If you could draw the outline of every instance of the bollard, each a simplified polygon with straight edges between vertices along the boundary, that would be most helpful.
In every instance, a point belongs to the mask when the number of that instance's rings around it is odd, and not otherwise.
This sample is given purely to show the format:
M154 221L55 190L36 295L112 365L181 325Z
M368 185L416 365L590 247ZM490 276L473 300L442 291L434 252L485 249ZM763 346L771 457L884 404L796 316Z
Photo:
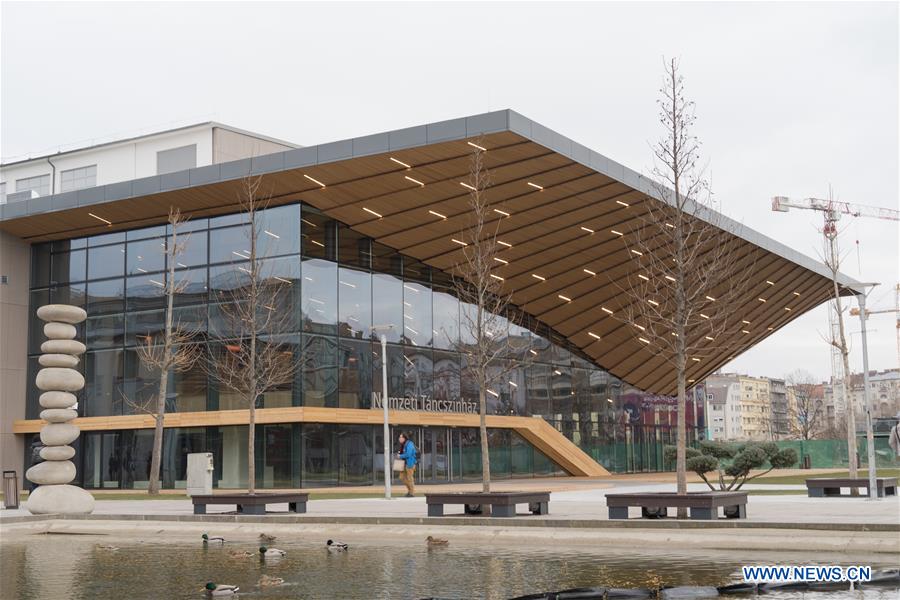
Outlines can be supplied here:
M3 477L4 503L4 508L9 509L19 509L19 492L17 472L13 470L3 470Z

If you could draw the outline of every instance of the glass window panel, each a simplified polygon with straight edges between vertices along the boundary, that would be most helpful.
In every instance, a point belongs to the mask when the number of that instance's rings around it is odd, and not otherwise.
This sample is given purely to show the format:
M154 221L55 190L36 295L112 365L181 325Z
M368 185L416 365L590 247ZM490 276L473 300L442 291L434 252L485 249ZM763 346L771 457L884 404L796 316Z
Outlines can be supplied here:
M276 345L277 355L284 363L284 367L280 371L287 376L282 381L275 381L273 387L262 395L260 402L260 408L292 407L293 389L295 377L291 370L302 362L300 339L300 335L289 335L287 336L274 336L261 340L262 345L272 343Z
M51 277L50 264L51 264L50 243L33 244L31 254L31 276L30 287L45 287L49 286Z
M415 259L405 256L403 258L403 272L405 280L420 282L426 284L430 284L431 280L431 268L425 264Z
M404 353L404 396L420 399L433 397L433 385L434 367L431 349L406 346Z
M116 232L107 234L97 235L86 238L88 247L101 246L111 244L124 242L126 237L125 232Z
M245 214L241 212L234 213L213 217L209 219L209 229L244 224L246 221Z
M59 285L50 288L50 302L56 304L68 304L84 308L86 300L86 289L87 283L74 283L70 285Z
M459 302L456 297L445 291L434 290L433 295L433 343L435 348L448 349L456 349L459 341Z
M136 312L131 312L126 315L126 326L127 338L126 345L131 346L144 344L147 337L156 338L160 337L164 331L165 325L165 310L152 310L154 311Z
M85 357L85 416L106 416L123 414L121 396L123 379L124 351L120 350L106 350L87 353Z
M87 290L87 305L86 309L89 315L93 315L114 312L123 312L124 290L124 282L121 278L102 281L92 281L88 283Z
M156 238L127 243L127 261L126 268L129 275L152 273L166 269L166 256L167 250L164 238Z
M229 426L209 429L208 450L214 454L214 463L213 486L219 488L224 489L247 488L247 454L248 431L247 426Z
M93 316L89 316L86 321L85 330L85 344L90 349L106 348L122 346L124 341L125 335L124 318L122 314L111 314L113 315Z
M433 360L434 360L433 391L434 398L440 400L457 400L461 397L460 384L460 367L459 356L455 353L439 351L435 350Z
M250 259L250 244L249 225L214 230L210 231L209 252L209 260L211 264L228 262L229 263Z
M126 231L126 240L131 241L159 237L163 237L166 235L167 227L166 225L160 225L156 226L146 227Z
M368 426L352 425L336 425L337 453L339 464L339 485L360 485L372 483L373 475L373 461L374 457L372 428Z
M123 414L143 414L148 410L155 411L156 399L159 388L160 371L141 359L138 351L134 349L125 350L124 375L122 385L122 391L124 395ZM166 411L169 411L170 407L167 400Z
M371 273L344 268L340 268L338 272L339 322L339 332L341 336L360 339L369 337L371 330Z
M43 342L47 339L44 335L43 328L45 323L37 317L36 310L40 307L49 303L49 290L32 290L29 294L29 299L28 324L29 328L28 337L28 354L37 354L41 352L40 347Z
M209 227L210 220L205 218L200 218L196 219L190 219L181 223L178 227L180 236L181 233L192 232L196 232L208 229ZM166 235L170 235L172 230L171 225L166 224Z
M59 284L73 282L84 281L86 278L86 250L78 250L76 251L53 254L51 260L51 283L55 283Z
M304 326L304 330L319 333L336 334L337 326L337 264L319 259L307 259L303 261L302 272L303 276L302 285L302 315Z
M247 283L249 270L246 263L236 263L210 267L209 274L210 301L231 301L240 296L239 289Z
M165 273L155 273L157 274L132 276L127 278L127 311L145 310L157 308L162 308L166 305L165 288ZM90 281L88 288L89 292L93 295L96 284Z
M124 245L117 245L89 248L88 253L88 279L97 279L121 276L124 274L125 251Z
M259 256L263 257L278 256L291 254L296 256L300 251L300 208L298 204L294 204L261 210L257 214L257 246Z
M372 300L373 314L372 319L377 339L384 334L389 342L399 342L403 333L403 284L399 278L389 274L375 273L372 277Z
M195 266L206 265L208 261L208 232L205 230L193 231L188 228L191 222L187 222L180 225L178 231L177 242L180 247L176 260L176 268L182 268ZM167 238L171 243L171 236Z
M430 346L433 341L432 304L432 294L430 288L421 284L407 281L404 285L404 341L417 346Z
M301 221L302 241L302 252L305 257L320 258L330 260L335 260L337 255L336 250L337 223L311 207L304 205L302 209Z
M373 371L373 344L368 341L360 341L341 339L339 343L339 392L338 407L343 408L367 408L371 406L372 383Z
M353 266L365 269L370 269L372 264L372 260L371 239L362 235L346 226L341 226L339 230L340 258L340 263L343 265Z
M175 273L176 288L174 301L175 305L182 305L204 303L207 301L208 294L206 276L207 278L207 271L206 267L194 269L178 270Z
M152 456L154 430L133 430L123 432L124 447L122 489L147 489L149 484L149 473Z
M303 338L304 349L303 360L303 392L302 405L307 406L337 406L338 394L337 343L334 338L318 335L305 334Z
M402 267L403 261L401 255L395 250L377 242L372 242L373 262L373 270L379 273L391 274L401 277L403 272Z
M338 469L339 457L336 446L335 426L322 424L304 424L301 429L303 466L302 482L304 486L321 486L338 485Z
M66 252L72 250L87 248L87 238L78 238L76 239L58 240L51 242L51 247L53 252Z
M161 475L163 482L163 487L171 489L185 489L187 481L187 454L207 451L205 428L170 428L165 430L163 459L161 466Z
M277 488L297 488L301 486L300 474L301 470L300 461L300 426L296 424L279 424L261 426L262 434L257 436L260 446L260 452L256 453L259 461L257 467L258 483L260 487L268 489Z
M404 394L405 382L405 362L403 347L395 344L387 344L387 355L388 397L400 397ZM373 386L373 393L381 394L383 387L382 356L382 347L380 343L373 343L372 348Z

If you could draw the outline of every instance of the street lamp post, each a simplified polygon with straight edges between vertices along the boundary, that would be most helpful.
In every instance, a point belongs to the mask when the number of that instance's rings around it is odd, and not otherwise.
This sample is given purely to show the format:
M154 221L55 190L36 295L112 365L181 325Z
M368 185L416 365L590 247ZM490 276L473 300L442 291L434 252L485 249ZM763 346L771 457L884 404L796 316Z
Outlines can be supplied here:
M863 364L863 394L866 416L866 431L869 489L869 500L878 500L876 481L876 471L871 398L869 386L869 377L865 303L866 293L857 294L861 327L861 333Z
M392 477L390 445L389 418L389 410L387 366L387 341L386 334L382 333L380 337L382 352L382 397L383 419L383 449L384 489L385 499L391 499L392 495ZM374 325L371 329L373 332L379 330L388 330L393 328L392 324L385 325Z

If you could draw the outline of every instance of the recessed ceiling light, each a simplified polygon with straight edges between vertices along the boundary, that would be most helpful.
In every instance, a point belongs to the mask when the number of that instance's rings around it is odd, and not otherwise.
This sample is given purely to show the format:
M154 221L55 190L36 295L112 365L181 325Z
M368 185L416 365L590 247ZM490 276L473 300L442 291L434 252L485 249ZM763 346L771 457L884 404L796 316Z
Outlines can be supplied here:
M547 279L537 274L532 274L532 278L533 277L541 281L545 281Z
M492 395L496 397L499 397L499 394L493 390L489 389L485 390Z
M435 211L431 210L428 211L428 213L438 217L442 219L446 219L447 217L444 215Z
M750 331L745 329L741 329L742 333L746 334L750 334Z
M511 214L507 212L499 209L496 209L495 207L494 212L495 212L502 215L502 216L509 217L510 215Z
M407 180L423 187L426 185L422 182L409 176L404 176L406 180Z
M637 338L642 342L648 344L650 344L650 341L642 337Z
M468 245L466 242L453 238L451 238L451 241L458 244L463 246L467 246Z
M666 274L665 279L666 279L670 281L674 282L676 281L674 277L667 275Z
M285 278L278 276L273 276L273 278L282 282L287 283L292 285L292 282L289 280Z
M528 185L538 190L542 191L544 188L544 187L535 183L531 182L527 182L527 186Z
M775 283L769 280L766 280L766 283L769 285L774 286L775 284Z
M705 296L707 300L714 301L716 301L717 300L713 297L706 295L708 296Z
M487 150L485 147L481 146L470 141L466 143L468 144L468 145L477 149L481 151L486 152Z
M649 281L649 277L646 276L642 274L638 274L638 277L643 280L648 281Z
M633 325L637 328L641 330L641 331L645 331L646 330L645 327L635 323Z
M790 307L785 307L784 310L790 312L792 309Z
M613 229L611 232L612 233L619 236L623 236L624 234L618 231Z
M301 217L301 221L312 227L318 227L316 224L306 219Z
M325 246L325 244L319 241L315 240L311 240L312 243L319 246L324 248Z
M701 362L701 359L693 356L691 360L695 362Z
M760 297L757 299L761 302L765 303L767 299Z
M629 204L625 202L620 200L616 200L616 203L624 207L628 207L630 206Z
M89 216L94 218L104 223L108 226L112 226L112 222L108 220L98 216L96 214L92 213L88 213Z
M280 239L280 236L268 230L264 230L264 233L276 239Z
M613 311L607 308L603 307L601 307L601 310L611 315L614 314Z
M476 191L476 188L464 182L460 182L460 185L472 191Z
M648 303L649 303L654 306L657 306L657 308L660 304L656 301L648 299Z
M567 302L571 302L572 301L571 298L561 294L559 294L558 297L559 298Z
M519 385L511 380L508 381L509 385L510 385L517 388L518 386Z
M705 319L709 319L711 318L707 315L702 313L700 313L700 316Z
M638 256L643 256L643 253L639 251L632 249L631 248L630 252Z
M588 335L598 340L602 339L600 338L602 337L590 331L589 330Z
M503 264L508 264L508 261L498 257L493 257L493 259L494 261L499 262Z
M714 338L709 336L705 336L705 340L706 339L710 341L714 341Z
M793 296L794 295L798 297L802 295L798 292L793 292Z
M747 320L742 320L743 325L744 324L748 324L747 325L751 324L751 322Z
M675 226L673 224L666 222L665 225L670 228L675 228Z
M498 240L497 243L506 247L511 248L512 246L513 245L506 242Z
M768 327L767 329L768 331L772 331L775 329L772 327Z
M315 183L323 188L326 187L325 184L310 176L304 173L304 177L309 180Z
M596 232L592 229L582 226L581 225L580 229L586 232L592 234Z
M585 268L584 270L583 268L583 272L591 276L596 276L596 273L590 270Z
M557 375L562 375L561 371L558 369L556 369L552 372Z
M500 281L504 281L504 278L494 274L490 274L491 277Z
M393 157L390 157L390 160L408 169L413 168L408 164Z
M382 218L382 215L376 212L375 211L365 207L362 207L362 211L363 210L377 217L378 218Z

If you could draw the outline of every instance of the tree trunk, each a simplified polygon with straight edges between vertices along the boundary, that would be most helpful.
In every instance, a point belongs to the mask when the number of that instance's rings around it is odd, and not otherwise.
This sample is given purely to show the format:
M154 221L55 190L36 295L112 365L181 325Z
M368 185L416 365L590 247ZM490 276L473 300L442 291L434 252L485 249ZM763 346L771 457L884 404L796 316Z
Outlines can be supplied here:
M848 383L851 376L849 361L849 352L845 334L842 304L837 281L837 274L839 263L836 240L833 238L828 241L831 258L830 265L832 271L836 313L837 313L839 336L839 347L842 357L844 375L842 379L842 389L846 405L847 425L848 459L849 474L850 478L857 478L857 456L856 435L855 408ZM858 489L852 488L851 495L858 496Z
M484 381L482 381L479 389L480 417L479 425L481 442L482 466L482 491L488 494L491 490L491 480L489 450L486 422L486 397Z
M255 467L255 431L256 417L255 398L250 404L249 413L248 438L248 494L256 494Z
M164 432L164 422L165 402L167 391L167 372L161 377L157 399L157 408L155 416L155 423L153 445L149 477L148 492L149 495L158 495L160 488L160 480L162 444Z

